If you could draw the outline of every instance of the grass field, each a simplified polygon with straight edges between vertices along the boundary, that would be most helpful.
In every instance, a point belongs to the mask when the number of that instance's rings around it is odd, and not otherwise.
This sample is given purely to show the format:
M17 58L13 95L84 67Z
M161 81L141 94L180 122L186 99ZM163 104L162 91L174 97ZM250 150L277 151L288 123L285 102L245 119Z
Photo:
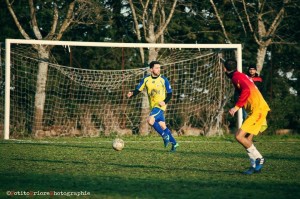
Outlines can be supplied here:
M33 139L0 141L0 154L1 160L0 169L1 189L0 198L129 198L253 198L300 198L300 136L294 136L261 136L256 138L255 146L265 155L266 163L262 173L246 176L240 173L247 168L249 164L245 150L234 140L232 136L216 138L196 137L181 137L177 138L180 144L177 153L170 153L163 146L161 139L155 136L145 137L123 137L125 148L120 152L114 151L111 146L112 138L65 138L34 140ZM77 194L81 197L58 196L64 194ZM41 196L48 193L53 196ZM15 196L6 196L14 193Z

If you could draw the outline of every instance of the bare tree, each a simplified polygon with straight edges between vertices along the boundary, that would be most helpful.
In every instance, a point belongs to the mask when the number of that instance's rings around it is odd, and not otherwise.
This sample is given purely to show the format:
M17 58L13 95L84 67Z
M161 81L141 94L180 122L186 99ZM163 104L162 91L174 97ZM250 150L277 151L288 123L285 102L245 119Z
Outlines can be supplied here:
M162 0L141 0L137 3L135 3L131 0L129 2L132 13L134 23L134 27L135 33L139 42L142 42L142 35L148 43L164 43L164 33L173 16L177 2L177 0L170 1ZM149 61L155 60L157 57L159 49L149 49ZM145 62L144 53L141 48L141 53L142 61Z
M271 44L276 43L276 39L280 39L276 32L280 27L285 16L286 12L286 6L288 6L291 0L284 0L279 2L280 6L276 5L274 1L270 2L263 0L258 0L254 2L246 2L246 0L230 0L232 6L234 11L240 22L242 27L245 34L250 33L257 44L258 45L256 61L256 65L259 73L263 68L263 64L265 60L267 49ZM222 31L228 43L232 43L233 37L230 37L226 28L224 24L224 19L221 17L225 15L219 11L214 0L209 0L214 10L217 19L222 29Z
M80 0L68 1L68 3L59 1L54 1L48 2L52 10L52 19L50 22L51 25L47 34L46 34L40 30L45 30L45 27L39 26L39 21L37 17L37 13L41 11L39 6L35 5L33 0L28 0L30 20L30 24L31 30L26 30L33 33L31 35L27 33L24 27L25 24L21 24L17 15L14 9L14 1L6 0L6 4L9 11L17 27L22 35L26 39L51 40L61 40L62 36L71 26L78 24L93 24L102 19L100 15L101 11L99 6L91 0ZM33 132L36 132L38 130L42 130L43 125L42 121L43 121L44 108L46 97L45 88L46 88L48 68L48 63L43 61L39 63L37 76L34 112ZM37 50L38 55L41 60L48 60L50 55L50 51L55 46L45 45L33 45L33 49ZM64 7L67 9L60 9ZM49 20L48 18L43 20Z

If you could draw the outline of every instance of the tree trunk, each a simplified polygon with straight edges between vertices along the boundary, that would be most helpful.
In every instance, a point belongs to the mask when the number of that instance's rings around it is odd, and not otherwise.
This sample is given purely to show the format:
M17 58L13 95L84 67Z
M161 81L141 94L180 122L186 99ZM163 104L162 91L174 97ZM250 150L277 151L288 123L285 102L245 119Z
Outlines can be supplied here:
M143 90L141 94L143 95L142 100L141 114L140 119L139 134L142 135L148 135L149 133L149 126L147 120L148 117L150 113L149 99L148 98L147 91L145 90Z
M38 50L39 57L40 59L45 60L45 62L41 61L38 65L37 81L36 86L35 102L34 107L34 114L33 129L33 133L35 134L37 130L42 130L43 128L43 119L44 109L46 97L46 88L47 78L48 68L48 64L47 60L49 59L49 51L42 47Z
M149 126L147 122L147 119L150 113L149 104L149 100L146 91L143 91L142 105L141 116L141 122L139 128L139 130L140 134L145 135L149 134ZM155 48L150 48L149 51L149 60L148 58L149 63L152 61L156 60L158 55L158 50ZM154 28L149 28L148 34L149 32L149 37L148 42L151 43L156 43L155 37Z
M150 48L149 51L149 62L154 61L156 61L158 54L158 50L154 48Z
M256 62L257 70L258 74L260 74L261 70L262 70L266 54L267 48L266 46L259 46L259 47L257 51L257 64Z

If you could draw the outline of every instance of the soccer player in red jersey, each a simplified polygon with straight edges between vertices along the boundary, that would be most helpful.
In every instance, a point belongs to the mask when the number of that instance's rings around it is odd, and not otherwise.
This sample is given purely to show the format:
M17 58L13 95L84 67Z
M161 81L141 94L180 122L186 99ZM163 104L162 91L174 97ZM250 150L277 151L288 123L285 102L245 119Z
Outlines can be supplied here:
M261 154L256 148L253 143L253 136L258 134L266 130L267 126L266 118L268 113L270 109L268 105L264 99L262 95L251 79L245 74L237 71L237 64L236 60L232 59L225 60L224 67L225 73L231 80L236 90L239 94L238 99L234 107L229 110L230 115L234 116L234 115L240 108L244 107L248 114L248 116L241 126L237 131L235 135L236 140L245 148L247 152L250 159L251 167L243 174L251 174L255 173L260 172L265 162L265 160Z

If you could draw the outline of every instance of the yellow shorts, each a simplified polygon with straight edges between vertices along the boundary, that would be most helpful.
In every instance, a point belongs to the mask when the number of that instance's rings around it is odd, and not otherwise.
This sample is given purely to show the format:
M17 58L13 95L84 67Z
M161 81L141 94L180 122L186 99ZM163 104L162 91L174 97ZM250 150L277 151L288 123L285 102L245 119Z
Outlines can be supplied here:
M241 127L242 130L246 132L251 134L256 135L261 132L265 131L267 128L268 127L266 119L268 112L269 111L256 111L258 112L253 112L253 113L249 115L243 123Z

